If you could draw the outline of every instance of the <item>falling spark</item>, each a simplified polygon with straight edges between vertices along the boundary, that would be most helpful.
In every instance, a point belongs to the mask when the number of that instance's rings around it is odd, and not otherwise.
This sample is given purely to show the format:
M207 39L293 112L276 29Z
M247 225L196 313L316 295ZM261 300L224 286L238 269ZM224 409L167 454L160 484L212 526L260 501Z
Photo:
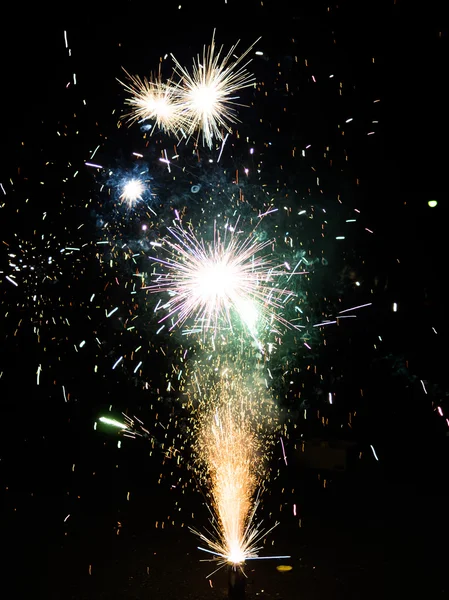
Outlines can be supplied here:
M340 311L339 314L341 314L352 311L353 310L358 310L356 309L367 307L372 305L372 303L369 303L365 304L357 306L347 309Z
M225 137L223 139L219 154L217 161L217 163L219 163L224 147L229 134L228 132Z
M286 466L288 465L287 460L286 454L285 451L284 443L282 437L280 437L281 444L282 448L283 458Z
M12 279L12 278L7 275L6 274L6 279L15 286L18 287L18 283Z
M114 364L112 368L112 370L114 370L122 360L123 358L123 356L121 356Z

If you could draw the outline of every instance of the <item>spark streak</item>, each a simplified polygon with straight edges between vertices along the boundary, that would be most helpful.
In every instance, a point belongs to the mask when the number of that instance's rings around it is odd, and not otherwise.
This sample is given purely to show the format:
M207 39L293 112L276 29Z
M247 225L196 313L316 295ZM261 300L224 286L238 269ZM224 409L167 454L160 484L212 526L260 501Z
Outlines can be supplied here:
M356 309L367 307L372 305L372 303L368 303L361 305L357 306L347 309L341 311L337 314L341 314L352 311L353 310L358 310Z

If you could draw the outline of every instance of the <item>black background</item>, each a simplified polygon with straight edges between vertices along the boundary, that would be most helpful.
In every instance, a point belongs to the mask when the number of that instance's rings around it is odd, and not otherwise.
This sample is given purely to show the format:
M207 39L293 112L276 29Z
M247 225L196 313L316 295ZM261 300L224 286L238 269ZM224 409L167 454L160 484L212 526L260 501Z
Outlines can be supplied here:
M56 8L10 6L2 26L2 124L0 180L17 182L0 213L2 238L13 229L24 239L32 234L35 220L60 192L58 185L43 194L38 185L47 159L84 161L92 148L96 119L109 139L110 163L128 149L114 147L116 116L111 114L124 100L117 81L122 67L142 75L168 51L188 64L217 28L217 38L227 47L240 38L242 50L260 36L266 59L255 60L252 66L258 80L274 81L278 63L291 87L298 86L285 119L274 83L273 99L242 115L241 131L264 140L268 132L257 124L260 114L270 123L269 135L281 124L281 135L275 136L276 156L267 157L267 168L276 174L277 164L290 155L292 145L332 146L337 165L346 150L349 159L342 176L324 165L320 174L330 197L343 192L351 204L362 208L366 224L375 232L376 243L354 238L346 253L356 258L366 280L381 280L372 310L333 342L342 345L343 360L331 350L318 358L320 365L341 363L348 382L341 387L341 396L363 386L365 399L356 406L360 417L351 436L367 456L373 443L381 460L366 459L324 489L314 473L300 471L293 462L280 473L264 503L264 511L282 522L273 535L275 552L292 554L293 571L280 575L272 563L259 563L251 576L248 595L270 598L346 598L403 597L411 591L435 598L445 595L444 563L446 535L447 424L436 412L437 405L449 412L446 356L447 190L447 34L437 2L413 8L399 1L289 4L281 2L210 2L206 5L189 2L142 3L130 1L118 4L82 3ZM194 525L206 518L200 495L171 493L169 482L158 484L162 457L148 454L146 442L125 442L118 451L115 437L92 429L93 420L110 404L148 411L146 392L127 379L111 381L92 377L88 359L63 360L56 389L49 380L37 387L35 371L39 350L31 332L16 340L5 318L2 333L0 379L2 430L0 471L3 550L9 558L3 578L20 598L24 587L45 598L222 598L224 577L209 588L194 537L178 524L155 530L154 523L173 513L176 501L183 505L180 521L188 525L191 511L200 514ZM89 100L77 138L72 134L58 146L53 146L54 130L69 122L79 97ZM2 311L14 314L16 298L2 279ZM333 71L345 88L340 101L322 81ZM366 341L377 334L386 339L380 356L374 359ZM357 124L341 141L336 126L351 116ZM88 175L73 186L72 196L87 194ZM65 354L63 335L49 362ZM294 56L311 64L310 71L294 68ZM316 433L299 417L298 429L310 437ZM72 402L62 403L61 382L71 391ZM302 528L291 515L291 502L297 502ZM77 88L67 92L65 85L76 72ZM67 33L72 57L64 47L63 30ZM313 72L320 86L305 85ZM301 177L290 164L291 183ZM376 117L375 136L365 136ZM399 313L392 315L391 302L399 302ZM33 196L32 206L22 204L29 193ZM439 201L433 210L426 205L431 198ZM427 382L429 394L424 396L421 381ZM62 228L67 216L59 208ZM333 415L337 429L343 416ZM274 471L283 462L275 455Z

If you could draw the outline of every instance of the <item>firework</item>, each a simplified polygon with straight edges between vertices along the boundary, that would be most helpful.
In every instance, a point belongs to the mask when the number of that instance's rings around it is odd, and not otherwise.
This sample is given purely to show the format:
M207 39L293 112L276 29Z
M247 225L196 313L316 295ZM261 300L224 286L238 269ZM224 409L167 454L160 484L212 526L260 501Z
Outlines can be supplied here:
M196 448L200 470L204 467L210 491L213 532L205 533L194 531L208 547L200 549L213 555L219 564L218 569L227 564L237 567L252 559L260 559L258 553L261 549L260 542L276 525L265 531L253 519L260 501L256 493L265 477L271 436L268 424L272 419L273 406L259 392L257 382L253 380L251 388L243 383L242 377L231 372L216 386L210 384L199 412L199 422Z
M123 184L122 191L120 198L123 202L125 202L130 206L134 205L138 200L141 200L143 195L145 191L145 185L141 180L137 179L130 179Z
M154 120L157 127L167 133L179 135L182 128L188 126L184 114L180 96L179 87L169 81L163 82L160 72L157 76L150 76L150 78L141 78L137 75L133 76L125 71L130 83L119 82L131 96L125 101L131 108L131 112L124 116L130 123Z
M224 328L233 329L236 316L253 337L257 340L257 330L261 320L272 326L276 323L291 326L282 316L283 303L292 293L278 284L284 272L273 264L273 260L262 253L273 244L272 240L259 242L254 234L240 240L234 228L225 229L223 239L214 223L213 241L208 243L197 237L192 229L186 230L180 225L169 228L170 238L166 239L165 248L168 253L168 259L152 258L157 263L164 267L164 273L152 273L155 283L145 288L154 293L166 292L171 296L165 306L169 312L160 321L173 317L173 328L191 318L195 323L196 330L204 332L211 329L215 332Z
M211 481L211 491L220 529L218 540L209 543L210 547L229 562L236 564L241 563L254 554L251 548L251 536L246 535L246 523L251 512L254 494L257 487L257 476L255 466L258 456L258 442L256 437L244 421L244 417L229 404L216 410L209 423L201 429L200 442Z
M223 137L222 130L230 132L230 125L238 122L236 115L236 107L240 105L234 101L239 98L236 94L239 90L253 85L255 80L253 76L246 68L250 61L242 63L259 39L251 45L242 55L234 60L234 55L238 42L229 51L226 55L222 57L223 45L217 52L215 44L215 31L211 45L203 50L202 60L198 54L193 63L193 68L191 73L172 55L176 72L181 78L179 89L182 99L183 111L189 122L189 136L198 130L201 134L204 145L212 147L214 138L219 140Z

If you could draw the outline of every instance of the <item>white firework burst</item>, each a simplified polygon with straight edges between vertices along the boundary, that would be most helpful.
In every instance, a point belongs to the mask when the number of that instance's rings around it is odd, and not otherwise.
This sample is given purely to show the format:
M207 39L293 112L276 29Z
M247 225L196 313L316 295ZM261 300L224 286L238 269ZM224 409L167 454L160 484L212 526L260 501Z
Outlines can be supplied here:
M212 243L196 237L192 229L186 230L180 225L169 229L170 236L165 240L164 247L168 254L167 258L153 258L154 262L164 268L162 272L155 271L152 276L155 283L144 288L154 293L168 292L170 298L164 305L169 311L160 321L173 317L172 328L192 318L196 327L204 333L209 329L234 328L236 316L256 339L260 319L270 323L281 323L288 327L289 323L282 317L284 302L291 292L279 285L281 276L286 273L274 265L268 249L273 244L272 240L261 242L252 235L241 240L238 234L226 231L222 239L214 223L214 235Z
M120 200L127 203L130 207L140 200L145 192L146 188L145 184L139 179L134 178L128 180L123 184L122 188L122 192L120 196Z
M235 94L240 90L254 85L255 78L246 68L250 61L242 63L259 39L253 44L241 55L235 58L234 54L238 43L233 46L226 55L222 56L223 46L216 50L214 33L211 45L203 50L202 60L199 54L193 62L193 69L191 73L172 55L175 66L175 71L180 78L179 91L182 97L183 113L188 123L188 134L192 135L196 132L201 133L203 143L211 148L215 139L221 140L223 130L229 133L231 125L237 123L236 107L241 105L236 102L239 96Z
M131 108L131 112L123 116L131 123L153 120L158 128L164 132L178 135L182 129L188 127L182 104L178 86L169 81L163 83L160 71L157 77L141 78L136 75L131 75L126 72L129 82L125 83L119 81L130 95L126 102Z

